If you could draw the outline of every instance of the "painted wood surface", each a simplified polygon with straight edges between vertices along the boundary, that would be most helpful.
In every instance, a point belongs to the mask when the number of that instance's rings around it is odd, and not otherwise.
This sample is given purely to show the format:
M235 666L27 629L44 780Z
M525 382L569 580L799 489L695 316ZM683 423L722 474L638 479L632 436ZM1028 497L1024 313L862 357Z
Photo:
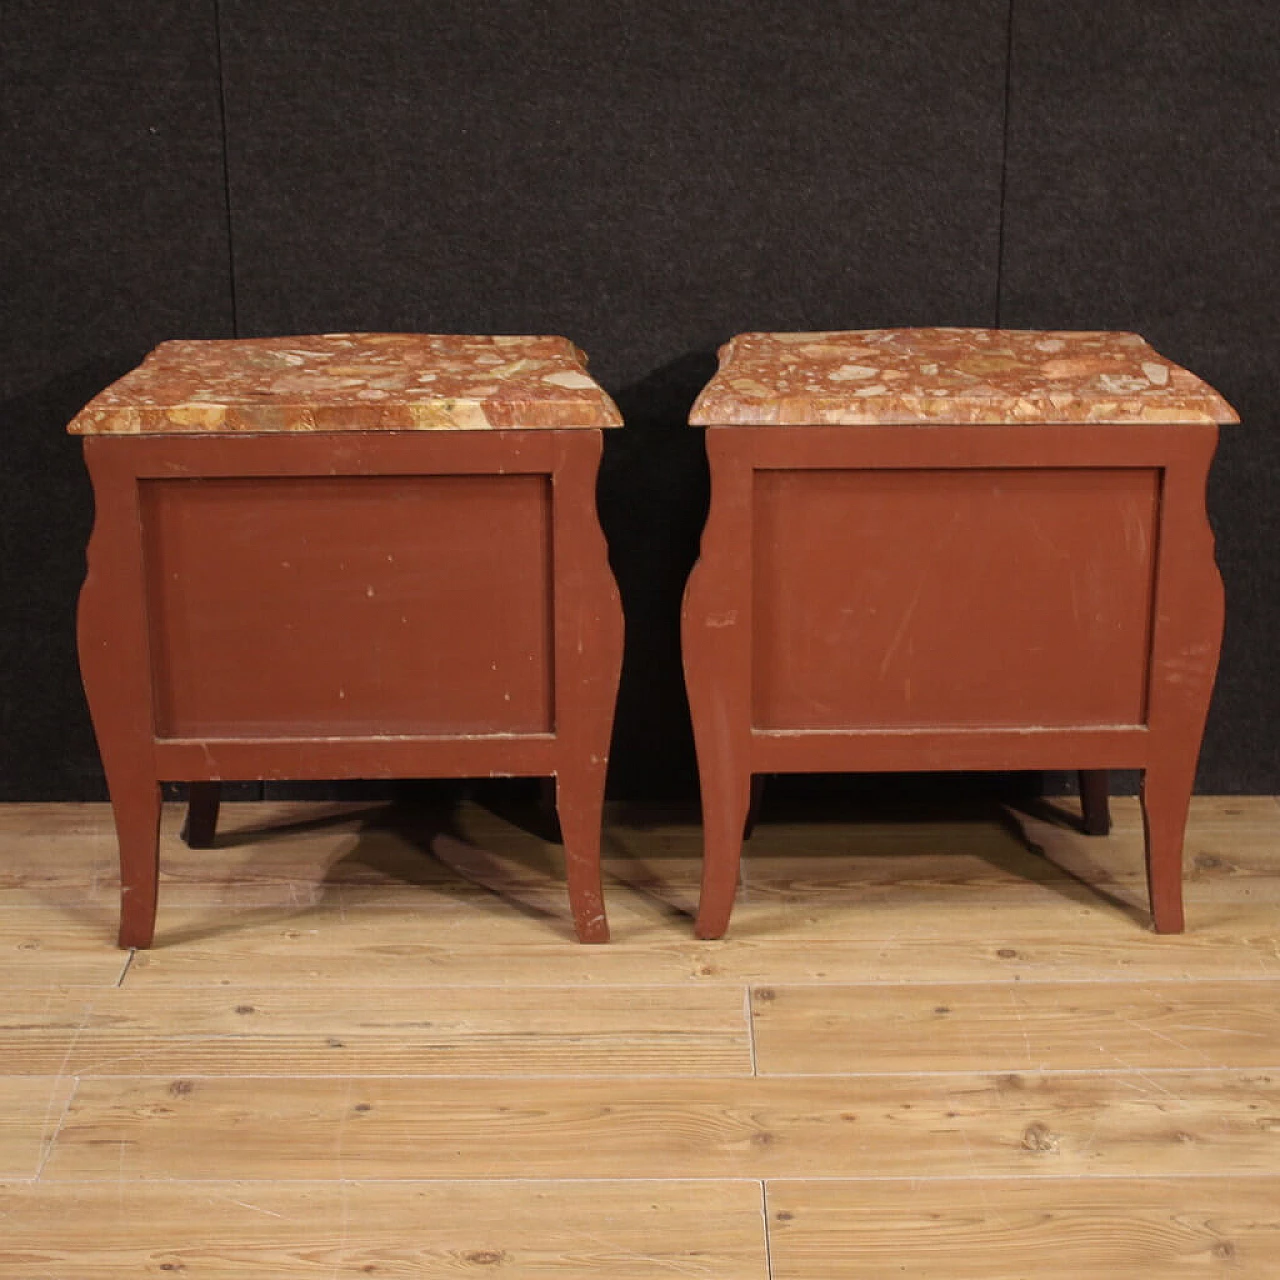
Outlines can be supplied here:
M188 833L198 848L216 839L216 784L229 780L529 776L554 778L574 931L582 942L608 941L599 865L602 807L623 639L620 603L593 501L602 448L599 430L366 432L331 435L313 431L298 434L89 436L83 446L97 507L77 619L81 671L114 811L120 866L120 947L146 949L155 939L161 782L196 786Z
M754 774L1046 769L1084 771L1089 828L1102 830L1100 772L1141 769L1149 911L1158 932L1183 931L1182 858L1186 818L1223 632L1223 592L1205 507L1205 487L1218 433L1212 422L1149 418L1106 425L944 415L924 429L893 429L876 418L819 415L799 430L792 414L761 413L753 426L712 412L703 418L711 480L710 511L682 607L682 645L706 830L703 890L696 925L698 937L722 937L733 909ZM789 399L758 388L775 408ZM839 392L856 409L858 391Z

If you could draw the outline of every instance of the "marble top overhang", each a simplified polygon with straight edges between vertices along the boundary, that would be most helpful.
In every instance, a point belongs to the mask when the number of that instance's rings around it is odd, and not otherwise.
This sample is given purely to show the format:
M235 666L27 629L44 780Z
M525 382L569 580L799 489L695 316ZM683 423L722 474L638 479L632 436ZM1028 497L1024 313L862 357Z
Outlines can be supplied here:
M301 337L163 342L141 364L93 399L68 426L72 434L170 434L607 428L622 425L614 401L587 375L585 354L563 337L384 334L328 334Z
M689 419L694 426L770 425L1031 424L1239 422L1234 410L1216 391L1187 370L1163 358L1137 334L1118 332L1024 331L955 328L951 327L802 333L744 333L721 348L719 371L698 397Z

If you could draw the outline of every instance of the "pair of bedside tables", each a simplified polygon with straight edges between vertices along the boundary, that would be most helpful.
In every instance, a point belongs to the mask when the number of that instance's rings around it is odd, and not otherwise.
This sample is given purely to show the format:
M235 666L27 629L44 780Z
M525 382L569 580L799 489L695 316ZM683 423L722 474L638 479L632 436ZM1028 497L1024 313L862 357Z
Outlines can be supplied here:
M166 343L76 416L97 503L79 619L80 663L115 814L121 865L121 946L149 947L156 919L161 782L191 783L190 840L212 840L220 780L510 775L555 776L572 914L580 941L606 941L599 834L624 625L594 504L602 434L622 421L575 347L563 338L351 335ZM1219 424L1237 420L1213 390L1130 334L918 329L806 334L745 334L731 341L690 419L707 430L712 505L683 608L684 662L702 787L705 852L697 935L718 938L729 923L754 776L787 771L1079 769L1094 829L1106 829L1106 769L1142 769L1149 885L1156 930L1180 931L1182 832L1221 641L1223 602L1203 497Z

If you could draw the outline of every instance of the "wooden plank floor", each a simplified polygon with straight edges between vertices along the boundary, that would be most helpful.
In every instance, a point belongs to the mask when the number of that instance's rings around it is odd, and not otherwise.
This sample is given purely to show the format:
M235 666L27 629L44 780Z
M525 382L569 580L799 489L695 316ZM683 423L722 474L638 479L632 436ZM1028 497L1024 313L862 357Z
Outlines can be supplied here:
M606 836L611 945L585 948L573 942L559 847L536 836L537 814L512 822L469 800L446 814L366 804L227 805L217 848L193 853L178 841L179 809L165 810L158 946L135 956L114 949L117 888L109 810L92 804L0 807L0 1279L176 1275L192 1280L274 1277L712 1277L722 1280L1280 1277L1280 801L1233 797L1196 800L1187 841L1188 934L1159 938L1148 929L1137 802L1116 799L1113 835L1089 839L1075 828L1070 802L913 815L766 815L749 845L731 935L720 944L693 941L700 829L684 815L613 812Z

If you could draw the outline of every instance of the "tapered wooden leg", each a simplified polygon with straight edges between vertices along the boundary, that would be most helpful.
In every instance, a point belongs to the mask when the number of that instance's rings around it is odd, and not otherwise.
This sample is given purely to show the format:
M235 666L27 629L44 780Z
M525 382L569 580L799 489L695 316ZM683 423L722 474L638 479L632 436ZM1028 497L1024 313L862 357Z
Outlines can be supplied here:
M1195 769L1193 760L1190 767L1165 764L1144 770L1141 793L1146 849L1146 869L1154 926L1158 933L1181 933L1185 927L1182 891L1182 855L1185 829L1193 786Z
M1078 776L1082 815L1082 825L1087 835L1106 836L1111 828L1109 804L1109 775L1107 770L1080 770Z
M118 838L121 880L120 947L150 947L154 934L158 880L158 844L161 792L154 765L152 694L148 658L148 629L133 452L129 441L90 438L85 441L85 456L94 485L95 522L87 553L88 571L78 605L78 644L81 672L110 795Z
M119 848L121 887L121 910L118 942L120 947L145 949L151 946L154 937L158 891L158 847L161 806L161 789L158 784L145 782L135 785L112 787L111 797Z
M743 836L750 805L750 775L725 757L700 765L704 838L704 856L698 914L695 923L695 935L703 940L721 938L728 927L740 876Z
M210 849L215 841L220 802L221 784L215 780L189 783L188 809L182 832L182 838L191 849Z
M569 900L577 937L581 943L604 943L610 939L604 904L600 853L605 779L605 769L584 767L575 764L565 767L557 778L557 808L564 847Z
M743 826L743 842L750 840L757 822L764 788L764 774L753 774L751 778L748 810Z
M607 943L609 934L603 899L600 857L604 792L623 647L623 618L618 590L608 563L607 548L591 498L595 491L602 446L600 432L567 431L559 433L560 465L556 475L553 515L555 590L556 736L560 756L556 772L556 800L565 854L569 898L577 937L584 943Z
M748 456L736 452L735 432L710 430L706 435L711 474L711 503L697 561L686 588L682 614L683 662L699 771L704 835L702 882L695 934L702 939L720 938L727 929L739 879L742 846L751 808L751 680L750 621L751 474Z
M1200 747L1219 658L1224 616L1223 588L1213 554L1213 537L1204 506L1205 481L1217 436L1216 426L1196 426L1180 434L1184 455L1171 459L1164 476L1148 718L1152 747L1144 770L1141 795L1146 839L1147 874L1155 931L1174 934L1184 929L1182 893L1182 847Z

